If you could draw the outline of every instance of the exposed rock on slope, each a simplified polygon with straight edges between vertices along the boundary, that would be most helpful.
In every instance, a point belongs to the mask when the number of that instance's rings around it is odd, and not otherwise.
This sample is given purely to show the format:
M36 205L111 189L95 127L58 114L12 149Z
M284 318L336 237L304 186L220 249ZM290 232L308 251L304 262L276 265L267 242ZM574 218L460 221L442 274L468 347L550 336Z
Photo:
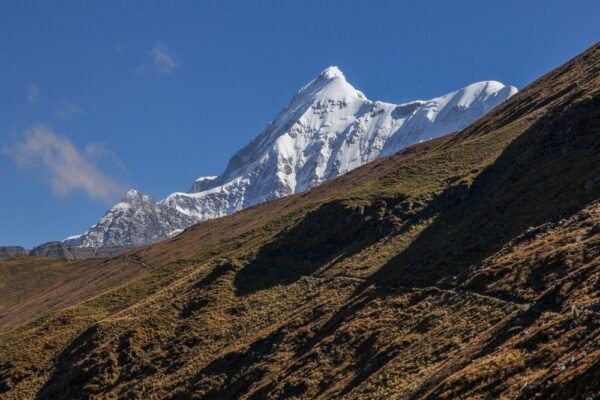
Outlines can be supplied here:
M129 250L133 247L117 246L91 247L81 247L74 245L69 245L68 243L55 241L56 242L48 242L37 246L27 253L25 254L31 256L56 258L70 261L98 257L111 257Z
M27 250L22 247L18 246L0 246L0 260L11 258L18 256L27 255Z
M150 197L132 189L128 191L125 197L108 211L97 224L91 227L85 234L65 240L65 244L88 248L97 248L122 246L123 247L140 246L158 241L177 234L187 227L196 222L196 219L175 209L156 202Z
M479 82L432 100L411 102L399 105L369 100L359 91L347 82L342 72L336 67L329 67L299 91L277 117L264 131L231 158L224 173L217 177L203 177L194 182L190 193L174 193L156 205L149 199L140 202L140 209L130 201L120 203L108 212L99 223L73 243L85 247L147 244L169 237L196 222L228 215L253 205L307 190L384 155L392 154L409 145L462 129L517 92L516 88L493 81ZM127 212L122 211L125 204Z

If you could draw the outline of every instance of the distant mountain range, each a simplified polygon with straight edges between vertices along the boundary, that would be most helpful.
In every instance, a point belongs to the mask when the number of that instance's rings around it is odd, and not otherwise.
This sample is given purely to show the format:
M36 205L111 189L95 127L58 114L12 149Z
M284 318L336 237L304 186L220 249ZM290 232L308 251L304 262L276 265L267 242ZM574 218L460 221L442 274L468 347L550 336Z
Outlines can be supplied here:
M201 177L194 182L189 192L177 192L158 202L133 189L104 215L100 221L83 234L65 239L65 245L80 247L139 246L159 241L177 234L194 223L231 214L256 204L304 191L352 170L383 155L390 155L407 146L461 130L516 93L517 88L494 81L485 81L472 84L461 89L430 100L418 100L398 105L370 100L347 81L340 69L333 66L326 69L296 93L290 102L260 134L231 158L225 171L218 177Z

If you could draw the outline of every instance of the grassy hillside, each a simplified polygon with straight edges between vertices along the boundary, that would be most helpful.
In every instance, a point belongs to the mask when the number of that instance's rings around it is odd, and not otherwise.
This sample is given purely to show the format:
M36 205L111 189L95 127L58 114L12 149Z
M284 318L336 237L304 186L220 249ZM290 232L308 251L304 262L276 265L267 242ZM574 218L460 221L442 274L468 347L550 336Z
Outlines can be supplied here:
M413 147L360 168L311 191L251 208L235 215L195 225L176 238L113 259L78 265L116 271L133 264L144 270L118 282L113 282L84 300L49 313L40 308L29 316L38 318L0 335L0 398L122 398L211 399L340 398L353 399L524 398L595 398L600 390L600 295L600 44L543 77L462 132Z
M72 263L54 258L27 256L21 256L0 262L0 333L11 329L46 313L79 303L110 288L123 284L129 280L145 272L145 268L139 262L126 258L116 261L96 260L85 262Z

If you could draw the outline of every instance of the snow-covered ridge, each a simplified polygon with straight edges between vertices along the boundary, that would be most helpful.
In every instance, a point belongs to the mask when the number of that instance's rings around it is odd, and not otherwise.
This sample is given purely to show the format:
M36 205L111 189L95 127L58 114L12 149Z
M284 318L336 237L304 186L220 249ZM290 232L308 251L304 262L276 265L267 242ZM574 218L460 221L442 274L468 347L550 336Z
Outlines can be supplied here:
M155 242L179 233L186 227L196 222L197 220L155 202L150 196L145 195L131 188L126 194L122 200L111 208L101 219L98 223L91 227L83 235L67 238L64 242L70 246L91 247L122 246L138 246Z
M262 132L231 158L224 172L216 177L202 177L193 182L190 192L176 192L157 203L138 192L131 191L85 234L76 239L81 246L135 245L148 243L166 238L196 222L227 215L259 203L307 190L325 181L345 173L382 155L387 155L418 142L435 138L462 129L517 92L517 88L494 81L477 82L458 90L430 100L417 100L399 105L371 100L349 83L339 68L333 66L326 69L296 93L290 102Z

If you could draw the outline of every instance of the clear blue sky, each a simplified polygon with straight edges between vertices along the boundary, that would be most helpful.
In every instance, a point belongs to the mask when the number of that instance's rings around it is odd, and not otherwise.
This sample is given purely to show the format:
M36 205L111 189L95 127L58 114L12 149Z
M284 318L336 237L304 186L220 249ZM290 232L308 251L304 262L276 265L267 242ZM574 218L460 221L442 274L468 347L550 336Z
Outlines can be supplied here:
M256 135L286 104L296 90L329 65L338 65L351 83L372 99L396 102L437 96L475 81L492 79L521 88L537 77L573 57L600 39L600 1L427 1L221 1L4 1L0 10L0 245L18 244L28 247L84 231L100 218L123 189L134 187L159 199L174 191L187 190L196 176L220 174L230 156ZM84 182L92 176L95 186Z

